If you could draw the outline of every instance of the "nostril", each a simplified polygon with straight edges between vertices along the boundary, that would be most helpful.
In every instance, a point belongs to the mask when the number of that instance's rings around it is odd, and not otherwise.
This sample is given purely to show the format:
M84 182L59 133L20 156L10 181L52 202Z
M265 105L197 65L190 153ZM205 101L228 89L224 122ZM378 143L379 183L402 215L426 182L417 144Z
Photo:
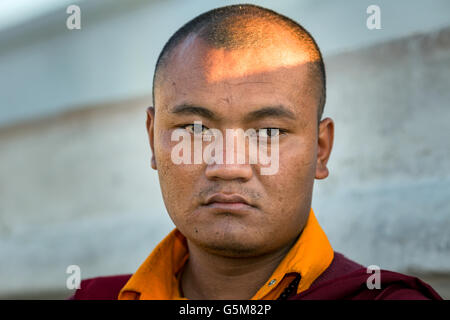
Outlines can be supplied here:
M253 170L251 165L245 164L214 164L206 167L205 174L207 178L212 179L235 180L247 181L251 178L253 174Z

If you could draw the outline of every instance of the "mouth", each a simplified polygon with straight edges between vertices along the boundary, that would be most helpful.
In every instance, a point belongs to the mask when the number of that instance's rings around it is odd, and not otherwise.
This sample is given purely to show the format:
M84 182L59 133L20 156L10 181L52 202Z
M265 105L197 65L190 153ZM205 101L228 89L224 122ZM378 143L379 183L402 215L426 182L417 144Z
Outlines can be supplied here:
M232 213L242 211L248 211L249 209L256 208L242 196L238 194L229 194L217 193L209 197L208 197L204 205L205 207L217 209L226 211Z

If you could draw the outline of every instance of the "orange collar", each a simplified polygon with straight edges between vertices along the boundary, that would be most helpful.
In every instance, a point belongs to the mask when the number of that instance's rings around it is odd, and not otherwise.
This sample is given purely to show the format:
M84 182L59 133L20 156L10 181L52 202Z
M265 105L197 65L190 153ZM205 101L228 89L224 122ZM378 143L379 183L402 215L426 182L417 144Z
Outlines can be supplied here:
M139 299L152 300L186 299L180 296L178 274L187 260L189 255L187 247L186 238L175 228L171 233L162 240L121 290L118 296L119 300L134 300ZM315 217L313 210L311 209L307 222L300 237L275 270L267 281L252 298L251 300L276 299L292 279L292 274L301 273L301 280L298 286L297 293L307 290L317 277L330 266L334 254L333 250L324 232Z

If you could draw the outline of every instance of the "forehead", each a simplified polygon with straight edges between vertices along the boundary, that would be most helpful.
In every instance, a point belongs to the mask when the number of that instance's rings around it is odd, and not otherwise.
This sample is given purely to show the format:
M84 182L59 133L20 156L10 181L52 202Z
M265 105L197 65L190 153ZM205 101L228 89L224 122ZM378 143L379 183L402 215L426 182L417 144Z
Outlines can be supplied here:
M314 58L295 41L273 41L271 45L260 48L248 48L228 50L224 48L216 48L209 45L197 36L189 36L176 47L167 62L160 81L155 91L155 101L157 106L169 107L179 103L207 104L216 105L218 101L226 101L238 107L265 104L284 104L288 105L311 104L312 100L309 75L310 64L314 62Z

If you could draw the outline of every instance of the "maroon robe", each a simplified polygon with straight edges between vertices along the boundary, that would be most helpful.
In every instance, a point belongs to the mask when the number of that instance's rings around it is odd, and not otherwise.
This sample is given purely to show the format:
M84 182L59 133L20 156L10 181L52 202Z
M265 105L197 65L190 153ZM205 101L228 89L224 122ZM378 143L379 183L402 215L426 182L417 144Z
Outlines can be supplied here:
M366 282L371 275L366 268L349 259L335 251L333 260L329 267L315 280L308 290L287 298L291 300L408 300L442 300L438 293L427 284L417 278L390 271L380 270L380 289L368 289ZM125 285L132 275L128 274L114 276L100 277L83 280L81 283L81 288L70 298L76 300L116 300L120 291Z

